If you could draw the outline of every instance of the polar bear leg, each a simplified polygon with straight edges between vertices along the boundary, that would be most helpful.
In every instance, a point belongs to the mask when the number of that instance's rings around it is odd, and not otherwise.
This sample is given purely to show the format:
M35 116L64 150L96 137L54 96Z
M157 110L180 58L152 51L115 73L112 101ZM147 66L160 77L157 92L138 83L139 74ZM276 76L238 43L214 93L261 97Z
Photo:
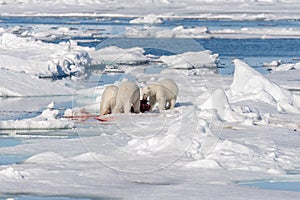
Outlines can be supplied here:
M161 110L165 110L166 108L166 99L164 97L160 97L157 99L158 103L158 109Z
M113 113L121 113L121 111L123 108L122 103L118 100L117 100L115 108L113 109Z
M170 100L169 103L169 108L172 109L175 107L176 99L177 98L174 98Z
M103 116L101 115L105 115L109 114L110 111L108 107L110 106L105 103L107 102L101 102L100 105L100 115Z
M116 86L112 85L106 87L102 95L100 105L100 113L101 117L103 115L111 114L112 110L115 106L116 102L116 97L118 90L118 88Z
M125 114L129 114L131 110L131 105L132 105L129 101L125 101L123 105L123 111Z
M150 110L152 111L156 102L156 97L154 96L150 96L149 99L149 103L151 107Z
M133 104L133 109L134 113L139 113L140 111L140 99L137 99Z
M137 88L134 93L131 100L132 100L132 105L134 114L135 113L139 113L140 111L140 90L141 89Z

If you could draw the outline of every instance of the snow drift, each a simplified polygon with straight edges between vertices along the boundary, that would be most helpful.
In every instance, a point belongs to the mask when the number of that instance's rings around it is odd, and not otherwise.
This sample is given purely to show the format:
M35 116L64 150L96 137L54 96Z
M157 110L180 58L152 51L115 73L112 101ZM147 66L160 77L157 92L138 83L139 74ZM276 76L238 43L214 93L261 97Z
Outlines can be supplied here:
M221 120L226 120L227 122L231 122L242 121L245 119L242 116L235 112L233 110L230 105L228 101L228 99L224 91L220 89L218 89L211 94L211 95L203 104L199 106L202 110L206 109L207 110L213 109L216 110L218 117Z

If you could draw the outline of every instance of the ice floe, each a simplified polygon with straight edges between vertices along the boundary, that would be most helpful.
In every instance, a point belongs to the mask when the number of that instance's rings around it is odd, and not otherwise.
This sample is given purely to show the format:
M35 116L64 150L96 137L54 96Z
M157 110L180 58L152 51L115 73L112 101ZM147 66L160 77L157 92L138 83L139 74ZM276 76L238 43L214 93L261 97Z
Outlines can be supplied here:
M300 70L300 62L296 63L290 63L284 64L286 63L280 63L279 65L275 66L270 66L271 72L274 71L272 72L277 71L285 71L296 70Z
M77 75L79 76L85 74L85 67L89 66L91 61L88 53L73 43L69 42L63 42L59 44L55 44L45 43L38 41L33 38L24 38L18 37L14 34L4 33L0 38L0 51L1 55L0 64L1 69L4 69L16 72L20 72L44 77Z
M153 14L150 14L143 17L137 18L136 18L132 20L131 19L129 23L134 24L159 24L163 23L163 20L159 17L158 16Z
M259 27L251 28L252 27L237 29L219 28L210 30L209 28L204 26L192 27L188 27L178 26L172 29L168 28L148 26L142 27L127 27L124 34L128 37L139 37L143 38L143 37L166 38L261 38L265 39L270 38L299 38L300 29L290 28L263 28Z
M218 54L214 54L210 51L208 50L204 50L206 51L192 52L188 52L181 54L174 55L168 56L161 56L160 59L162 62L166 64L168 68L175 69L201 69L205 74L205 72L210 73L217 73L217 64Z
M23 73L16 73L10 70L1 70L0 77L0 96L5 97L27 97L32 96L30 97L37 96L54 96L73 95L73 89L67 86L66 86L64 82L56 82L52 83L47 80L40 79L36 76L33 76L29 74Z
M247 27L249 28L233 29L226 29L210 30L209 32L213 37L222 38L264 38L262 39L271 38L299 38L300 29L290 28L255 28Z
M136 47L125 49L115 46L109 46L111 47L106 47L98 50L92 54L92 55L94 62L103 63L111 65L116 64L141 64L149 62L149 60L144 54L145 52L143 48L137 47Z
M143 38L147 37L158 38L209 38L213 36L211 35L210 35L207 27L202 27L186 28L182 26L178 26L172 29L157 27L145 26L141 28L139 27L126 27L126 29L124 35L127 37L134 37Z
M74 122L71 120L66 119L59 117L59 110L46 109L39 115L33 118L24 119L18 120L14 120L0 121L0 129L5 130L41 130L46 129L44 130L59 129L70 129L75 127Z

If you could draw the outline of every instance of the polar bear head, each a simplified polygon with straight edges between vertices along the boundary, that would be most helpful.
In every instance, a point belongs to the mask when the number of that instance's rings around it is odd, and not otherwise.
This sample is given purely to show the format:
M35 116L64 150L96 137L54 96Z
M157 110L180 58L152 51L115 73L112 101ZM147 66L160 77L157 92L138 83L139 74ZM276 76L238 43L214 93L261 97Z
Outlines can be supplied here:
M149 96L153 96L152 92L153 93L152 87L151 89L151 85L147 85L149 86L145 86L142 90L143 100L147 99Z

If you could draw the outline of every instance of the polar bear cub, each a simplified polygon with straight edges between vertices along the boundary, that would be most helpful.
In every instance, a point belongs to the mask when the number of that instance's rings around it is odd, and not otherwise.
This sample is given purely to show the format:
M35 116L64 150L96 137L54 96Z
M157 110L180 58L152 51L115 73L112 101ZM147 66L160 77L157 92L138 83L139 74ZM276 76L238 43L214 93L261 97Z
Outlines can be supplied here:
M114 109L113 108L113 113L124 113L129 114L132 107L134 113L139 113L140 111L140 90L137 84L128 80L125 81L120 84L116 97L116 105Z
M157 102L158 104L157 108L160 110L171 109L175 108L174 107L177 99L178 91L178 87L176 83L172 80L170 79L164 79L160 81L156 83L155 83L145 86L142 90L143 95L143 99L147 99L149 96L149 103L151 106L151 111Z
M118 91L118 87L114 85L110 85L106 87L102 95L100 105L100 116L104 115L111 114L116 104L116 98Z

